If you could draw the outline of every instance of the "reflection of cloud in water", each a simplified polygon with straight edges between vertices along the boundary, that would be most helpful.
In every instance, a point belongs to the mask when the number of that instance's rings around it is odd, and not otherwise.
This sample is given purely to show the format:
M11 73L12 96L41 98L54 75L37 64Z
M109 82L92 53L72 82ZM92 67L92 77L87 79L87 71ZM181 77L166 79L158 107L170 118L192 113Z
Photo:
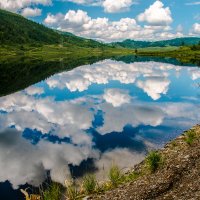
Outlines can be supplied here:
M164 123L162 124L168 126L175 127L179 128L186 129L194 125L196 124L194 123L199 123L200 115L199 108L200 110L200 104L184 103L180 103L180 102L178 103L166 103L160 104L160 107L164 110L166 114L166 118Z
M46 81L50 88L58 88L62 89L67 87L71 92L77 91L81 92L88 89L89 86L94 83L99 84L105 84L112 80L116 80L124 84L134 83L136 79L141 76L146 77L152 76L167 77L168 73L167 71L173 68L174 70L178 71L182 68L168 64L166 64L153 62L149 62L148 65L142 62L138 63L134 63L128 64L122 62L118 62L110 60L106 60L101 62L96 63L91 66L89 65L79 67L71 71L62 73L50 78ZM158 80L157 84L161 83Z
M188 69L188 70L191 75L192 80L196 80L200 78L200 72L199 68L192 68Z
M130 103L131 98L129 94L128 95L128 91L124 90L116 89L107 89L104 94L103 97L105 100L107 102L111 104L115 107L118 107L126 103Z
M149 77L144 81L139 80L137 83L137 86L142 89L154 100L158 100L161 96L161 94L166 94L168 90L170 83L170 81L163 77Z
M0 133L0 183L8 180L12 183L15 188L22 184L29 183L29 184L37 186L42 183L45 179L46 170L50 170L50 173L53 180L63 183L63 182L69 175L69 170L67 164L79 165L83 161L90 157L94 158L98 156L98 152L86 146L75 146L71 144L61 143L62 144L50 143L47 141L42 141L37 145L31 145L28 141L21 137L21 133L11 129L8 129Z
M124 126L128 124L133 126L134 127L135 127L141 124L146 125L156 126L161 124L163 120L164 116L163 112L159 107L151 105L143 104L136 104L124 105L123 107L115 108L108 104L104 104L101 108L104 113L104 123L102 127L98 128L98 131L102 134L111 133L109 132L115 131L120 132L122 131Z
M147 147L144 143L144 138L139 138L140 132L138 128L130 127L132 126L128 125L123 128L123 132L118 132L114 131L110 133L102 135L100 133L95 130L92 131L92 133L95 143L95 148L99 149L101 152L105 152L112 149L121 148L127 148L135 152L141 153L142 152L146 152L147 148Z
M155 127L162 124L166 126L171 126L176 127L179 123L179 128L194 123L195 120L200 118L200 112L195 112L195 105L188 103L146 103L135 100L133 103L125 104L119 107L113 107L111 104L99 101L103 96L95 96L93 104L91 99L90 106L96 110L102 110L103 118L103 122L97 129L99 136L106 137L101 141L110 143L102 148L107 151L101 155L101 160L98 162L99 151L93 149L93 145L92 140L97 137L91 134L87 134L84 130L90 128L94 119L93 113L86 107L82 103L83 101L87 102L87 98L81 98L80 105L78 100L76 102L55 102L53 98L37 99L33 97L27 96L24 92L20 92L0 99L1 109L9 113L0 113L1 128L0 141L1 142L0 149L0 169L4 169L0 177L1 182L8 180L16 187L21 184L29 183L35 185L40 184L44 179L45 171L50 169L52 178L55 181L63 182L63 181L69 173L68 164L78 165L84 160L91 158L97 158L96 166L101 167L103 163L108 167L107 161L111 157L119 162L116 157L124 155L123 160L123 167L139 162L142 158L148 141L144 144L144 140L149 140L143 138L139 141L133 136L125 136L124 128L128 123L134 127L142 125L148 125ZM23 138L20 133L13 130L4 130L6 127L14 125L18 130L23 132L25 128L36 129L46 133L50 132L61 138L67 137L71 138L71 143L66 143L62 142L52 143L47 140L41 140L35 145L33 145ZM113 134L119 135L125 139L121 144L122 152L118 149L120 143L115 143L112 139ZM130 143L133 147L132 151L124 149ZM96 99L100 104L95 104ZM118 137L114 136L116 142ZM100 144L96 140L95 144ZM124 135L119 133L123 131ZM185 125L185 120L188 123Z
M105 60L91 65L87 65L79 67L71 71L61 73L50 78L46 82L50 88L57 88L62 89L66 88L73 92L77 91L82 92L88 89L89 86L93 84L106 84L110 81L118 81L123 84L133 84L137 81L136 86L143 90L146 93L154 100L158 100L162 94L166 94L168 90L171 81L168 79L170 71L174 71L176 76L181 74L180 73L184 67L175 66L171 64L152 62L148 62L148 64L144 62L139 62L127 64L127 63L113 61L111 60ZM186 68L191 76L192 80L200 79L200 73L198 68L185 67ZM141 80L142 76L144 78Z
M102 155L100 159L95 162L95 165L98 169L97 173L96 171L97 179L102 180L104 180L108 178L108 176L107 175L109 170L113 163L120 167L120 169L126 169L126 170L131 168L136 164L137 164L143 160L145 156L145 153L141 153L135 152L125 148L124 149L118 148L119 149L114 149L106 152Z
M199 104L185 103L178 103L180 102L175 103L165 102L155 103L139 102L135 101L134 103L122 106L118 108L115 108L108 104L102 104L100 108L101 108L104 113L104 125L98 128L99 133L104 134L109 133L113 131L121 132L124 126L128 124L134 127L141 125L149 125L154 127L158 126L162 124L168 126L170 126L175 123L182 127L189 127L188 125L192 126L196 123L198 123L198 119L200 119Z
M22 91L0 99L0 110L8 112L7 114L0 114L0 123L2 128L7 127L15 126L19 131L23 131L26 128L36 129L44 133L49 133L57 135L60 137L72 137L72 140L81 143L81 139L83 139L83 143L87 142L91 145L91 140L88 135L87 136L83 130L91 127L93 119L94 118L92 112L88 110L88 109L81 105L72 103L67 101L56 102L51 98L37 99L33 97L25 95Z
M44 93L44 89L40 87L31 86L29 87L24 91L26 91L28 95L40 95Z

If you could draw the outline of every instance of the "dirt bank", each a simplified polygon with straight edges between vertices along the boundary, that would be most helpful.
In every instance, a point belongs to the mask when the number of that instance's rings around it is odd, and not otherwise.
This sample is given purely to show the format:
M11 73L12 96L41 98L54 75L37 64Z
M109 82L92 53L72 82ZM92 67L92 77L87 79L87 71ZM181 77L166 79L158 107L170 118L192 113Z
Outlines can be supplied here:
M189 138L184 134L179 137L166 145L163 149L159 151L163 158L163 165L158 168L154 173L144 173L138 178L134 181L121 185L114 189L103 194L95 195L88 199L105 200L165 200L163 199L170 200L200 200L200 125L197 125L188 131L193 133L195 137ZM144 169L145 162L144 162L136 166L134 170L141 173Z

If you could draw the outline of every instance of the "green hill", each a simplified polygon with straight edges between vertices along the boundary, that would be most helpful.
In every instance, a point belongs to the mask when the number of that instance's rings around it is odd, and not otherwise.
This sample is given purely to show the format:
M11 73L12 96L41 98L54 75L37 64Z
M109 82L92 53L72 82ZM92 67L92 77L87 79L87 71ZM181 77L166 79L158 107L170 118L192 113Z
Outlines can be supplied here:
M133 48L133 49L138 48L156 47L160 47L177 46L194 45L200 43L200 38L196 37L187 37L183 38L177 38L169 40L157 41L153 42L149 41L137 41L128 39L121 42L118 42L112 43L110 44L116 47Z
M10 45L21 44L19 45L28 44L37 44L41 45L48 44L48 45L53 44L67 44L65 45L71 44L82 47L99 47L108 46L106 45L90 39L86 39L79 37L76 36L70 33L66 33L57 31L46 27L45 26L32 21L25 18L20 15L9 12L4 10L0 10L0 43L6 45Z
M44 26L29 20L21 16L7 11L1 10L0 11L0 40L1 44L23 44L30 43L51 44L55 44L60 42L61 38L59 34L52 30Z

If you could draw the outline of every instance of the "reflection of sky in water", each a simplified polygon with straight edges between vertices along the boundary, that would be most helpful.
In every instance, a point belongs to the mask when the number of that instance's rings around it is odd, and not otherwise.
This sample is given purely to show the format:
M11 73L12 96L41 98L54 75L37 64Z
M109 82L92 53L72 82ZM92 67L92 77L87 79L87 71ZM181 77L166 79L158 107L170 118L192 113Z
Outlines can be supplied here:
M197 123L200 116L199 108L200 102L198 97L200 89L196 86L200 79L200 70L196 67L181 67L168 64L151 62L124 64L126 63L107 60L88 66L81 66L71 71L55 75L44 81L19 92L0 98L0 183L8 180L12 183L14 188L26 183L37 186L45 179L45 171L50 171L51 177L54 181L63 182L71 173L81 175L86 168L96 172L98 177L102 177L108 167L114 162L118 163L121 167L129 167L142 160L146 152L150 149L159 147L182 132Z

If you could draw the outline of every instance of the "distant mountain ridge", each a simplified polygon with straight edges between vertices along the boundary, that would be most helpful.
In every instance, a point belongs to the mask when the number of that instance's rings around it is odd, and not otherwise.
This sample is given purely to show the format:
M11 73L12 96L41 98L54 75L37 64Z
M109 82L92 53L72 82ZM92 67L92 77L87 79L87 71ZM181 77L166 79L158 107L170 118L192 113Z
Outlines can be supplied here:
M116 47L133 48L140 48L155 47L159 47L176 46L191 45L195 45L200 43L200 37L185 37L181 38L177 38L169 40L156 41L150 42L152 41L140 41L132 40L128 39L121 42L114 42L110 44Z

